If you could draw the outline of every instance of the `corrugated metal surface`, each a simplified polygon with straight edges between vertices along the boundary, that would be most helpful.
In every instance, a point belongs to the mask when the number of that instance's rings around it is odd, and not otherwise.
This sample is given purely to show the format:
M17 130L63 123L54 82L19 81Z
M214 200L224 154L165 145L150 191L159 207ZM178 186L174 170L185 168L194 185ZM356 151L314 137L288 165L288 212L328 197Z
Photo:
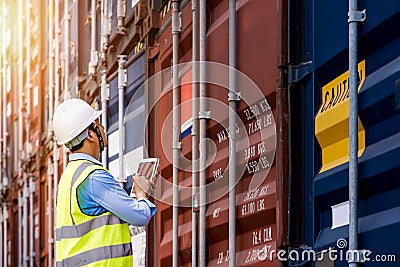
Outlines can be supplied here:
M359 67L359 75L361 83L359 89L359 129L364 129L364 133L359 132L360 142L358 179L359 179L358 197L359 249L367 249L373 252L369 255L370 261L364 266L398 266L393 262L378 262L383 257L389 261L399 260L400 256L397 242L389 236L398 236L400 232L399 201L398 195L400 191L398 175L400 170L397 159L399 155L399 122L398 81L400 77L400 54L398 48L400 41L398 32L392 25L400 25L400 3L396 1L359 1L358 10L367 10L367 20L359 27L360 33L358 63L365 64L365 68ZM348 87L346 72L348 68L348 29L347 19L348 6L347 2L315 1L304 1L306 7L303 16L305 24L306 61L313 61L314 74L305 82L306 102L310 104L305 109L304 118L305 122L304 131L306 138L304 158L312 155L313 162L304 162L305 183L313 185L314 191L306 190L307 197L313 200L313 204L305 204L316 212L307 215L307 219L313 223L306 227L306 232L315 234L315 241L309 236L306 244L319 251L330 247L339 250L348 251L348 159L342 157L347 155L348 140L348 111L342 107L348 102L345 91ZM338 258L335 262L335 266L347 266L346 259ZM310 141L314 134L313 127L306 128L315 121L316 140L320 143ZM340 143L342 147L328 153L323 152ZM331 157L329 167L324 157ZM345 243L336 243L343 238ZM323 111L327 115L320 116ZM366 149L361 150L364 144Z
M268 115L268 102L276 119L276 95L278 75L278 9L276 1L237 1L238 17L237 43L238 49L238 69L254 81L260 90L259 96L249 88L239 87L244 100L239 103L237 113L242 122L238 124L238 170L244 170L236 187L236 266L278 266L276 259L264 259L263 255L285 245L287 224L286 218L287 210L283 210L284 205L278 198L287 199L281 187L274 158L276 137L275 124L268 126L274 119ZM212 119L208 122L207 136L215 145L215 150L209 145L209 153L216 153L206 172L208 185L222 183L219 187L210 186L207 197L210 201L206 208L207 266L228 266L229 253L228 244L228 191L221 186L228 181L228 134L226 129L228 124L228 90L220 86L207 84L208 106ZM159 93L160 97L156 106L156 123L157 135L156 144L162 144L163 148L158 147L156 151L160 160L160 169L163 178L172 181L171 150L172 137L168 136L172 123L172 92L167 92L169 82L172 74L167 71L160 79L162 84ZM171 204L172 190L164 184L160 187L160 198L157 203L158 211L156 215L156 239L149 249L149 255L155 255L155 262L150 258L150 266L172 266L172 209ZM213 1L209 6L207 29L207 60L228 65L228 1ZM192 246L191 229L192 210L191 205L191 194L186 191L180 191L181 204L187 207L179 207L179 266L190 266ZM182 30L179 47L179 57L181 62L188 62L191 58L191 10L190 5L182 11ZM172 48L171 28L169 27L158 39L160 50L158 61L158 70L170 67ZM191 135L181 138L182 146L182 155L191 159ZM191 172L180 170L179 175L180 185L191 186ZM255 191L250 191L249 186L255 173L264 179ZM191 117L191 108L183 107L181 113L183 125L185 117ZM192 90L190 85L181 87L181 102L187 98L185 90ZM191 72L183 67L180 74L182 80L191 76ZM208 75L213 76L211 66ZM270 172L268 164L272 165ZM253 115L258 112L258 117Z

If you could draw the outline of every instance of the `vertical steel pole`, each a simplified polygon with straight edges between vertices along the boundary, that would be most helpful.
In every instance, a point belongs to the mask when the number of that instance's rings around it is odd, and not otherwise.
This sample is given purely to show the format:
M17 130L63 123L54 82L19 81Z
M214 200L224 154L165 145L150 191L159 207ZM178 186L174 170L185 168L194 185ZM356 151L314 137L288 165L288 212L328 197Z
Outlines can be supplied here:
M5 203L3 203L1 204L0 217L0 240L2 241L3 239L3 234L4 236L3 229L3 223L4 221L3 210L5 206ZM2 253L4 252L3 247L3 243L4 242L0 242L0 263L3 262L3 258L6 256Z
M22 227L22 236L21 234L22 242L22 253L21 262L22 266L27 267L28 247L27 214L27 191L26 187L27 182L26 175L23 169L23 166L25 158L23 142L23 132L24 134L23 124L24 116L23 111L24 105L23 100L24 94L23 89L24 91L24 48L23 50L24 38L23 31L24 15L23 2L19 1L20 6L19 13L19 37L18 41L19 47L18 57L19 77L19 88L20 92L19 97L19 108L18 106L19 114L19 145L20 157L19 164L20 176L23 181L22 198L21 203L22 213L21 211L22 218L20 227Z
M54 253L53 260L53 266L56 266L56 256L55 258L56 252L56 239L55 241L56 235L56 231L57 213L56 202L57 196L58 178L58 166L59 152L57 142L55 137L54 136L53 155L53 202L50 198L49 201L52 201L53 205L53 239L52 237L53 245L53 249Z
M122 31L124 30L122 30L124 27L124 20L126 13L126 0L117 0L117 30Z
M236 248L235 244L236 234L236 192L235 188L236 174L236 102L238 99L236 89L236 77L235 73L236 63L236 0L229 0L229 73L229 94L228 98L229 102L229 154L230 158L229 163L229 266L234 267L236 262L236 254L235 256Z
M27 0L26 3L26 57L27 61L26 68L26 108L26 145L26 152L25 154L27 159L30 159L31 155L30 128L31 99L31 45L30 41L31 37L31 22L30 18L31 14L31 1ZM26 189L27 187L26 196L26 203L28 203L28 196L29 198L29 256L27 250L26 255L27 253L26 260L30 267L33 267L34 255L34 242L33 229L34 231L33 222L34 224L33 215L33 194L32 187L33 181L32 176L27 169ZM26 221L26 226L28 226L27 213L28 215L28 207L26 207L25 215ZM28 243L28 240L25 242ZM26 236L28 237L28 233ZM28 246L28 244L25 245Z
M53 42L54 34L53 36L54 31L53 22L54 24L53 17L53 0L48 0L48 6L49 12L48 10L49 17L48 24L48 32L49 38L48 42L49 56L48 60L49 64L49 72L48 70L49 78L48 88L49 108L49 120L48 137L52 137L53 119L53 113L54 97L53 93L54 87L53 82L54 84L54 57Z
M55 84L55 104L54 109L58 106L59 102L60 86L60 77L61 73L60 58L60 36L61 32L59 23L60 23L59 5L59 1L55 1L55 20L54 24L55 36L55 69L56 73Z
M3 165L4 167L3 160L4 159L3 152L3 142L2 138L5 137L2 135L3 131L3 121L4 117L2 115L0 118L0 190L3 190L3 185L4 187L3 180L4 170ZM2 97L5 90L4 81L4 67L3 69L4 64L3 55L4 57L3 48L4 44L0 41L0 97ZM5 207L5 201L2 201L1 205L0 224L0 238L1 242L0 247L0 263L3 262L3 256L4 258L3 249L3 222L4 218L3 214L3 210ZM1 11L0 16L0 33L3 37L3 30L5 19ZM0 109L3 113L3 106L7 103L0 101ZM0 8L3 9L3 1L0 1Z
M33 178L33 177L30 173L29 176L29 207L30 211L29 234L29 240L30 244L29 245L30 249L29 266L32 267L34 266L35 251L34 248L34 210L33 206L34 206L33 200L33 196L35 189Z
M2 132L0 133L2 136L2 153L1 164L0 168L2 173L2 180L0 181L4 186L8 185L7 168L7 132L6 128L7 114L7 96L8 86L10 81L7 81L9 71L8 67L8 63L6 53L6 48L5 44L2 44L1 55L2 53L2 59L1 63L2 71L2 101L2 110L1 108L2 116ZM7 244L8 240L7 235L7 218L8 220L7 206L6 201L2 203L3 208L2 213L3 220L3 224L1 227L3 227L3 239L0 240L3 244L3 248L2 255L3 253L3 258L0 264L3 263L3 267L7 267L8 249ZM3 27L1 32L2 36L5 36L6 28L6 16L3 16ZM4 1L1 2L4 4Z
M22 112L23 106L23 52L23 10L24 9L20 8L18 14L18 148L19 152L18 167L18 176L22 178L22 170L23 148L23 116ZM22 0L18 0L18 6L22 7L23 5Z
M55 58L54 62L55 78L55 93L54 106L54 110L56 109L59 103L60 81L60 43L59 39L60 35L59 20L60 22L59 13L59 1L55 1L55 19L54 23L55 37ZM54 240L56 235L56 220L57 216L56 201L58 182L59 177L58 176L59 149L55 135L54 134L53 160L53 165L54 169L53 174L53 193L54 199L53 204L54 208L53 211L54 215L53 234ZM53 239L53 245L54 253L56 250L56 243ZM53 264L55 267L55 262L56 260L54 256Z
M22 171L23 149L23 116L22 112L23 104L22 100L23 94L23 11L20 7L18 14L18 78L19 82L18 87L18 152L19 156L18 161L18 177L22 178L23 174ZM22 214L23 216L22 207L22 198L19 197L19 231L23 230L23 233L19 232L19 264L22 266L24 262L24 258L23 256L25 252L24 248L25 242L23 237L25 232L23 223ZM23 7L23 4L22 0L18 0L18 6Z
M4 233L3 240L4 248L3 246L4 251L3 254L4 256L3 261L3 265L4 267L8 266L8 244L7 246L8 240L8 236L7 238L8 232L8 227L7 223L8 217L7 205L5 204L4 203L3 216L3 224Z
M0 119L0 190L3 190L4 186L3 181L3 176L5 176L4 168L3 142L2 138L4 138L3 133L3 124L4 116L1 116ZM4 73L4 59L3 46L5 46L4 42L0 42L0 97L3 97L3 93L6 89L4 85L5 76ZM0 225L0 263L2 263L5 256L3 248L3 234L4 236L3 227L3 222L4 220L3 211L6 205L4 199L1 204ZM1 11L0 16L0 33L3 37L3 29L5 26L5 19ZM0 101L0 111L3 112L3 107L7 103ZM0 8L3 9L3 1L0 1Z
M64 101L70 98L69 77L69 65L70 61L69 56L69 19L70 21L69 14L69 0L64 0ZM63 146L63 169L64 171L66 167L68 162L67 156L67 152L68 150L66 146Z
M2 115L0 118L0 190L2 190L4 185L3 184L3 174L4 176L3 161L4 156L3 153L3 139L2 141L3 135L2 136L3 130L3 121L4 117ZM4 84L5 77L4 74L5 74L4 63L3 56L4 58L3 47L5 46L5 42L0 42L0 97L2 98L3 94L3 90L4 92L6 90ZM3 7L3 2L4 1L0 0L0 35L3 36L3 29L5 26L5 18L3 18L3 14L2 10L6 7ZM0 101L0 111L3 112L3 107L5 104L5 102ZM1 213L0 217L2 218L2 210ZM0 256L2 252L2 250L1 249L0 252ZM2 258L1 257L0 262L2 262ZM0 228L2 227L1 223Z
M48 182L48 209L47 207L48 215L48 266L51 267L52 265L52 246L53 242L52 235L53 230L52 225L52 200L51 202L52 196L52 174L53 172L50 158L48 158L47 172Z
M91 0L91 49L89 67L89 75L93 75L92 76L96 74L96 69L98 61L98 54L96 46L96 37L97 33L96 29L97 25L97 17L96 10L97 0Z
M102 0L101 11L101 59L103 62L104 67L106 64L106 57L108 46L108 40L109 40L111 24L110 19L108 16L109 10L108 4L108 0Z
M48 0L48 7L49 21L48 19L49 38L48 42L49 56L48 60L49 62L49 72L48 70L49 78L48 88L49 114L48 138L52 136L53 120L53 112L54 98L53 93L54 87L53 82L54 84L54 62L53 39L53 22L53 0ZM53 240L52 236L53 230L53 225L52 221L53 216L52 193L53 188L52 185L53 184L52 175L54 171L51 164L51 160L49 157L48 162L48 167L47 171L48 175L48 182L47 180L48 188L48 266L51 267L53 266Z
M124 115L124 89L126 85L127 80L126 79L126 70L124 67L126 60L126 56L121 54L118 58L118 78L119 100L119 112L118 110L119 117L119 121L118 119L119 125L119 176L118 178L121 185L127 181L124 175L124 145L125 141L124 136L124 127L123 123Z
M22 221L22 202L21 191L18 190L18 230L18 265L21 266L23 265L23 261L22 252L23 254L22 245L22 235L21 231Z
M107 114L107 102L109 99L109 90L107 82L106 70L107 66L107 62L106 57L108 45L108 41L110 33L110 20L108 17L108 0L102 0L101 7L101 58L103 67L101 79L101 105L104 112L101 118L102 124L106 133L108 128ZM102 153L102 162L103 166L107 168L108 166L107 155L108 157L108 149L109 148L105 147Z
M22 199L23 207L22 221L23 231L23 266L26 267L28 266L28 259L29 261L28 254L28 228L27 230L28 224L28 220L27 216L28 210L27 204L28 194L28 188L27 173L23 172L23 182L24 180L23 187Z
M354 250L355 252L358 248L358 190L358 84L357 80L358 74L357 62L358 58L358 33L357 29L358 25L357 23L361 21L357 19L357 14L361 14L358 10L357 0L349 0L349 78L349 95L350 99L349 116L349 203L350 207L349 224L349 250ZM356 267L359 261L353 259L349 261L349 266Z
M197 267L198 249L198 180L198 161L197 161L199 153L198 152L198 117L199 113L198 98L198 33L198 0L192 0L192 134L192 202L192 267Z
M206 267L206 164L207 156L206 135L207 119L205 115L206 111L206 86L205 82L206 74L206 14L206 0L200 0L200 25L199 29L200 33L200 51L199 55L200 61L200 78L199 103L200 107L199 114L200 115L199 124L200 129L199 132L200 154L199 191L200 189L200 211L199 218L200 222L199 231L199 247L200 267Z
M108 90L109 92L107 81L106 73L106 69L102 69L101 82L101 108L104 112L101 118L101 122L104 128L104 130L107 134L107 127L108 129L107 120L107 102L109 98ZM107 168L107 156L108 154L107 147L105 147L102 153L102 162L103 166Z
M180 30L179 19L179 5L178 0L172 0L172 27L173 49L172 74L173 94L173 102L172 106L173 116L172 148L173 154L173 261L172 263L173 267L177 267L179 263L178 260L179 247L178 224L178 211L179 199L178 186L179 180L178 176L179 174L178 165L180 150L179 140L180 126L180 120L181 122L179 107L178 109L180 94L179 87L178 52L179 34Z
M28 0L26 2L26 37L25 35L26 41L26 96L26 150L25 156L28 158L31 156L30 137L30 119L31 105L30 101L31 95L30 89L31 91L31 51L30 45L31 46L30 40L31 38L31 23L30 19L31 7L31 2L32 1Z

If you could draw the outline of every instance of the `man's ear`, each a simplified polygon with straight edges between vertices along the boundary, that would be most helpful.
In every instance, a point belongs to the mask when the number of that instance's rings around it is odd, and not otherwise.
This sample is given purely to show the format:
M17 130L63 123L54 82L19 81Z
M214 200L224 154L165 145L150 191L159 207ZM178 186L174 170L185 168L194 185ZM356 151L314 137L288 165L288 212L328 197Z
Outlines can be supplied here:
M95 134L92 130L88 130L88 134L87 139L92 142L96 141L95 140Z

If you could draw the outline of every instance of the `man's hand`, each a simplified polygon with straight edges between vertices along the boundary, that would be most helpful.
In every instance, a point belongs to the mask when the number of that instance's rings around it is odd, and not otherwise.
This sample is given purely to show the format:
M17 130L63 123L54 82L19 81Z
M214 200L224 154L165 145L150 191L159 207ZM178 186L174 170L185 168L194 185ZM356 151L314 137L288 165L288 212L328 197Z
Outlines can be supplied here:
M138 174L133 177L134 186L134 190L137 199L141 198L145 198L152 193L153 189L154 191L155 184L150 181L143 176L143 175Z

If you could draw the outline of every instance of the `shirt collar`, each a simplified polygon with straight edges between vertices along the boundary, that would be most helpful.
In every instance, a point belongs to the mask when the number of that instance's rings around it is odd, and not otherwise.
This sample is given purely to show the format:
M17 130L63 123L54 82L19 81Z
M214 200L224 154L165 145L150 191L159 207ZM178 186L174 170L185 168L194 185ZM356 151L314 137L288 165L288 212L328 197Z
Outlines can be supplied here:
M96 159L89 155L84 153L73 153L69 155L69 161L80 160L86 160L90 161L94 163L102 166L102 163Z

